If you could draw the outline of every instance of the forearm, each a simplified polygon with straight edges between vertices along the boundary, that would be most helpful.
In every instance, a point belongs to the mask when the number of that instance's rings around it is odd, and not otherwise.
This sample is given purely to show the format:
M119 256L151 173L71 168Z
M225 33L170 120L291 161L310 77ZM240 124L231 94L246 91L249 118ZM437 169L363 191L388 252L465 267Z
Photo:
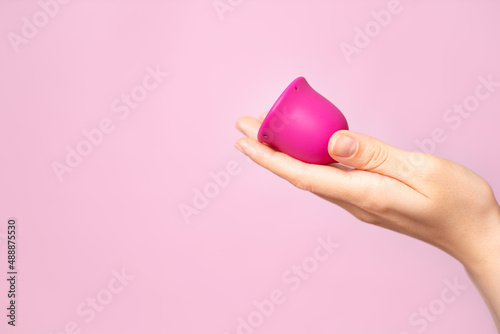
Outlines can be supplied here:
M500 214L494 223L498 228L493 230L490 236L487 240L483 240L480 244L480 250L475 260L464 264L466 271L485 301L492 315L498 330L500 334Z
M486 275L486 270L482 273L475 273L466 268L468 274L485 301L490 311L495 322L497 328L500 334L500 270L498 270L493 274L492 268Z

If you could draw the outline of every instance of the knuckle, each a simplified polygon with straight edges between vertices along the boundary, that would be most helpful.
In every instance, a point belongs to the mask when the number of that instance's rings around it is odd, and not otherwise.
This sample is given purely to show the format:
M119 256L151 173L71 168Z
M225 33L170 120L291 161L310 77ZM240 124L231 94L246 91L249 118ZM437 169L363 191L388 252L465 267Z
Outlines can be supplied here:
M309 191L310 191L310 186L306 181L302 179L298 179L291 183L300 190Z
M301 190L308 191L313 191L311 182L310 181L308 176L309 172L309 170L308 166L305 166L290 182L296 187Z
M382 185L382 181L378 181L380 182L369 188L364 194L362 203L360 203L360 207L364 210L370 213L374 214L378 216L384 216L388 214L391 210L391 203L380 194L385 191Z
M370 170L375 170L386 164L389 159L389 153L387 149L383 146L379 145L373 145L370 149L369 153L365 161L365 169Z
M428 158L425 153L419 152L407 152L407 153L403 162L406 164L408 170L413 171L415 171L419 169L425 165Z
M390 210L389 204L385 201L375 198L371 198L363 202L363 209L367 211L368 212L379 215L383 215L387 214Z
M430 176L435 175L439 173L444 172L449 169L449 166L447 161L443 159L438 158L429 154L425 154L424 164L422 164L422 168L420 169L421 173L425 176Z
M429 154L420 152L407 152L404 157L400 162L401 164L399 170L404 172L402 176L406 178L411 177L418 177L424 179L432 178L439 174L444 168L443 162L444 160Z
M366 223L377 226L381 226L382 225L382 221L377 216L367 212L363 214L357 214L356 217L360 220Z

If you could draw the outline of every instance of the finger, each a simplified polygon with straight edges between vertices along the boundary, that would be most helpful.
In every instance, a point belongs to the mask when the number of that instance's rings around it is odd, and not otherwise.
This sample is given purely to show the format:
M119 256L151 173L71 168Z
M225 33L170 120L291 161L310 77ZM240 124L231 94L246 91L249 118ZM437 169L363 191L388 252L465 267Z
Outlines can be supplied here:
M379 218L375 215L360 208L353 204L340 200L334 200L326 196L320 194L316 194L317 196L334 204L340 207L348 212L358 219L364 222L377 225L381 225L379 222Z
M339 169L340 169L344 171L350 171L354 169L355 168L351 167L338 163L333 163L328 165Z
M360 190L353 186L349 173L334 167L309 164L302 162L259 142L252 138L242 138L234 145L241 151L251 158L255 162L265 168L282 178L288 181L298 188L327 196L335 200L342 200L348 202L354 201Z
M262 113L259 117L258 120L261 122L263 122L268 113L269 112L264 112L266 113Z
M236 123L236 127L244 134L249 137L255 139L257 139L257 135L260 127L261 126L261 122L256 119L252 117L243 117L239 119L238 119Z
M373 172L393 178L410 186L413 188L418 187L418 183L414 182L417 170L415 162L419 161L420 165L425 158L417 153L401 150L369 136L346 130L342 130L335 133L330 139L328 149L331 156L337 161L348 166L361 170Z
M414 207L409 208L405 211L404 206L399 205L402 203L389 204L390 207L396 209L383 211L373 210L378 205L371 204L368 206L368 210L359 206L339 200L333 200L327 196L316 194L317 196L337 205L345 210L361 221L388 229L411 236L419 235L418 231L415 231L415 226L406 223L408 216L416 214ZM379 203L384 203L383 197L378 197ZM413 203L417 203L417 201L422 200L422 197L416 198ZM414 191L411 195L417 195Z
M316 165L304 163L257 141L251 138L241 138L235 145L238 149L250 157L253 161L288 181L295 186L303 190L309 191L335 201L341 201L352 204L368 212L377 214L405 208L411 203L415 203L415 195L421 196L410 187L394 179L381 175L358 170L345 171L331 166Z

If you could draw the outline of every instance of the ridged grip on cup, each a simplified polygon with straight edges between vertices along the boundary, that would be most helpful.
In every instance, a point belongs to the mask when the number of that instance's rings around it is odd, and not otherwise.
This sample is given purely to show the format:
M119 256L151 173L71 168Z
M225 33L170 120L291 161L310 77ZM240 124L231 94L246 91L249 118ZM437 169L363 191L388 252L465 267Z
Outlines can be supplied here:
M336 106L313 89L303 77L298 77L287 87L274 104L264 120L258 133L258 141L268 144L293 157L306 163L319 164L329 164L335 162L328 153L328 143L331 136L338 130L348 130L348 125L344 116Z

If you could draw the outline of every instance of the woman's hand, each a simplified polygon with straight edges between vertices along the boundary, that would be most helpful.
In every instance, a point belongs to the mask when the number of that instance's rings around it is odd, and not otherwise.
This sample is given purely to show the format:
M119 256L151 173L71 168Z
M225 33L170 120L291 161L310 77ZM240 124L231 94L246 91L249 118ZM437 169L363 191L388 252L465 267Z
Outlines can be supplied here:
M338 131L331 137L328 148L330 156L345 166L338 164L323 166L304 163L257 141L256 137L263 117L259 120L249 117L243 117L237 121L237 127L248 137L238 140L235 146L257 163L301 189L311 192L343 208L363 221L399 232L421 240L440 248L463 263L477 285L477 280L486 282L477 287L490 298L485 298L496 317L497 326L500 312L500 208L488 183L472 171L456 163L428 154L404 151L368 136L350 131ZM485 268L497 273L496 282L489 275L486 279L481 273Z

